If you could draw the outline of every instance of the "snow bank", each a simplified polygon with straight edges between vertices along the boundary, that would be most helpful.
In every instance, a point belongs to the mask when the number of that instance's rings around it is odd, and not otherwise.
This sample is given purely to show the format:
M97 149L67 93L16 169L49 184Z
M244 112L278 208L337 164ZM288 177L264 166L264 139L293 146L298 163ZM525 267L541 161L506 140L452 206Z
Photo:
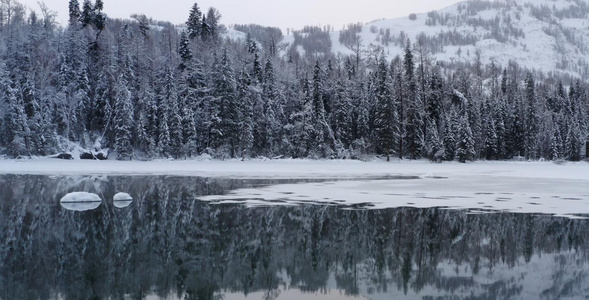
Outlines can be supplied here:
M33 159L31 160L0 160L0 174L76 175L164 175L241 178L282 178L286 179L307 178L362 178L366 179L391 176L415 176L454 177L460 175L473 176L477 175L524 178L569 179L589 180L589 164L583 162L558 165L551 162L517 162L513 161L497 162L479 162L463 164L452 162L439 164L422 161L395 160L388 162L377 160L366 162L347 160L296 160L292 159L276 160L256 160L242 161L238 160L216 161L167 160L163 161L98 161L72 160L68 161L49 159Z

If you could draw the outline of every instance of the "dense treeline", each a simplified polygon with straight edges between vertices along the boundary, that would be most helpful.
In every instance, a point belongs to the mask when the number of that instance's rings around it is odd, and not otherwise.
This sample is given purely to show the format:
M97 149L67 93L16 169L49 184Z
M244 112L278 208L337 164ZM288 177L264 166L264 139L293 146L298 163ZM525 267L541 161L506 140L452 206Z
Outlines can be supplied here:
M74 142L87 149L111 148L122 159L168 157L183 158L204 154L219 158L235 157L354 158L373 154L415 159L426 157L435 161L449 160L508 159L515 157L580 160L588 129L588 84L581 81L568 82L523 70L513 63L508 66L498 66L475 59L472 64L453 71L432 60L422 39L413 44L407 38L404 56L388 61L378 47L363 51L358 47L351 57L337 57L320 50L330 45L317 45L319 51L303 43L304 51L279 43L282 36L275 29L264 31L256 27L239 27L257 34L241 39L224 38L220 12L211 7L206 14L195 3L184 26L177 27L167 23L155 23L144 16L133 16L132 20L111 20L102 13L103 2L70 0L70 22L65 28L56 27L53 13L45 7L41 16L29 13L16 1L2 2L0 26L0 145L11 156L47 155L70 150ZM300 33L308 43L310 37L329 34L318 29Z
M502 213L490 214L473 214L463 211L434 208L402 208L378 210L344 209L335 205L270 206L246 209L240 205L218 205L195 200L198 195L215 194L241 187L258 186L264 182L244 180L166 177L81 177L5 176L0 179L0 193L7 196L0 206L0 299L144 299L150 295L171 299L222 299L223 294L265 292L264 299L276 299L278 293L290 289L319 294L329 288L351 296L365 296L372 293L390 296L405 294L409 297L503 299L539 295L546 299L582 297L587 292L588 274L589 223L585 220L560 218L550 216ZM57 200L69 191L91 191L100 195L105 200L96 210L83 212L69 211L61 207ZM115 208L111 200L114 194L122 190L129 192L135 199L128 208Z

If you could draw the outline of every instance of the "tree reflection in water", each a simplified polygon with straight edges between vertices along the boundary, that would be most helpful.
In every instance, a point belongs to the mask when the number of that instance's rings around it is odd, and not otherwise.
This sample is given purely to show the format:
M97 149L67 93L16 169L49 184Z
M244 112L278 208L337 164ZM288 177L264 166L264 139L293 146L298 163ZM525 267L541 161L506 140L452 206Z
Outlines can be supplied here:
M437 208L422 209L406 208L379 210L360 210L334 205L275 206L248 208L241 205L221 205L194 200L197 196L223 193L231 189L286 182L278 180L244 180L168 177L79 177L1 176L0 184L0 299L144 299L148 294L170 299L222 299L224 295L254 294L266 299L277 299L290 290L327 295L331 289L352 296L400 295L427 299L468 297L478 299L537 297L552 299L566 297L583 297L589 295L588 240L589 222L541 215L510 214L477 214ZM60 207L59 200L63 195L77 191L96 193L106 202L95 210L83 212L70 211ZM134 199L128 207L118 208L113 205L113 196L119 192L128 192Z

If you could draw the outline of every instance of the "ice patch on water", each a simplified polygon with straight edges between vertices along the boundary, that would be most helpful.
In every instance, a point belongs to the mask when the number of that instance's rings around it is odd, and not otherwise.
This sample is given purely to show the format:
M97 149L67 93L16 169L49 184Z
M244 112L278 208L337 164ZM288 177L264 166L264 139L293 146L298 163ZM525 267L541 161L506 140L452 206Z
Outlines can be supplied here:
M60 203L62 207L69 210L78 211L86 211L95 209L99 207L102 201L98 195L93 193L83 192L73 192L67 194L60 199Z
M127 193L122 193L122 192L114 195L113 200L113 205L118 208L123 208L127 207L133 202L133 198Z

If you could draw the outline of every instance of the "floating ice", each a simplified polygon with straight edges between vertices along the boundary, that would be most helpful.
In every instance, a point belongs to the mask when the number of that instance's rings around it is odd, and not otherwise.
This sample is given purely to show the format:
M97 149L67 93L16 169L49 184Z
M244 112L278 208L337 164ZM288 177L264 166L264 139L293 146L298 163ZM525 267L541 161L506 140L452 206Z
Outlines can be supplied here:
M99 207L102 201L98 195L93 193L81 192L73 192L67 194L59 200L62 207L69 210L78 211L86 211L95 209Z
M114 195L113 200L113 205L118 208L123 208L127 207L132 203L133 199L129 194L125 193L118 193Z

